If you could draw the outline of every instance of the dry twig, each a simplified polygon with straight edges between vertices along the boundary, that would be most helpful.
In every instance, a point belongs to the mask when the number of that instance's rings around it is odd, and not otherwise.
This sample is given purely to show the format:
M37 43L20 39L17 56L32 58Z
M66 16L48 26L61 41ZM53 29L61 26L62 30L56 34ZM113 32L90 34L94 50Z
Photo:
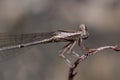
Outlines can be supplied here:
M75 76L77 73L76 71L75 73L75 70L80 63L80 62L84 60L89 56L95 54L96 54L100 51L104 50L105 49L111 49L115 51L120 51L120 46L119 48L116 44L116 46L105 46L94 49L86 49L86 54L84 54L81 56L74 62L72 67L70 67L69 71L68 80L73 80Z

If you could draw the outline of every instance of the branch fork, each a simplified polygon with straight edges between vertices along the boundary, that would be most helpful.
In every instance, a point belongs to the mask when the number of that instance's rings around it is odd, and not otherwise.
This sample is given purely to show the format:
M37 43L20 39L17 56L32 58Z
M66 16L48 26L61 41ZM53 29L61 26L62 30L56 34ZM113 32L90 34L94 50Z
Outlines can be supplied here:
M74 78L77 74L77 72L75 72L75 70L80 63L80 62L84 60L91 55L96 54L100 51L104 50L105 49L111 49L115 51L120 51L120 47L117 46L119 45L114 45L116 46L105 46L92 49L88 49L84 50L86 51L86 53L82 55L74 62L72 67L69 68L69 71L68 80L73 80Z

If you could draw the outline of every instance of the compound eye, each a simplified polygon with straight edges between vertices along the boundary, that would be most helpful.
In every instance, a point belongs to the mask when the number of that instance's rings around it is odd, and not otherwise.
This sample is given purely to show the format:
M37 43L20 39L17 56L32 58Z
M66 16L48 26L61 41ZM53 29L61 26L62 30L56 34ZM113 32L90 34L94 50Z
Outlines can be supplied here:
M88 35L84 35L83 34L82 39L84 39L84 40L88 38Z
M81 39L85 39L84 40L88 38L89 34L87 31L87 34L83 34L81 37L83 38Z

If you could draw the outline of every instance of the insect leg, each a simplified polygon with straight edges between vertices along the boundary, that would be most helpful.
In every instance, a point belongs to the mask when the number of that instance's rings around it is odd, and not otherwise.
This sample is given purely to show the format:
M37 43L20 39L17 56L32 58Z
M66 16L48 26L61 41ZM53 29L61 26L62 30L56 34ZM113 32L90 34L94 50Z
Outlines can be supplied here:
M72 51L73 56L79 58L80 57L79 54L74 51Z
M59 56L64 59L66 63L67 63L69 67L72 67L72 65L71 61L64 56L64 52L65 54L66 52L72 44L72 42L71 42L67 44L60 53L60 55Z
M82 49L86 50L87 48L85 45L85 44L82 38L79 38L78 41L78 47L79 45Z
M79 54L78 54L74 51L72 50L75 45L77 41L73 41L69 43L72 44L68 46L66 50L67 53L72 53L72 55L78 58L79 58Z
M76 42L77 41L73 41L70 46L66 52L69 53L71 53L74 46L75 46Z
M77 42L77 41L72 42L74 43L70 43L72 44L67 52L68 53L72 53L75 57L79 58L79 54L78 54L74 51L72 50L75 45Z

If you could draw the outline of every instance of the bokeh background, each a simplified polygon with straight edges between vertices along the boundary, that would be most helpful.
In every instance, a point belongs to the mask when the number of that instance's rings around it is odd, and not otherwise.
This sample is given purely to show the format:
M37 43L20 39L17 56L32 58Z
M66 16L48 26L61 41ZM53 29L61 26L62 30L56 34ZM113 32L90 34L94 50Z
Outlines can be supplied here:
M90 33L90 34L89 38L85 41L87 46L91 48L96 48L102 46L109 45L113 45L120 44L120 31L120 0L0 0L0 33L10 33L14 34L21 33L30 33L49 32L54 31L59 29L68 30L77 30L79 25L83 23L87 26ZM0 64L0 80L67 80L68 72L69 68L68 67L63 60L59 58L58 53L59 55L58 50L62 48L66 43L56 43L52 44L43 44L27 48L23 50L22 49L21 55L18 56L14 58L6 60L3 60ZM119 80L120 78L120 52L116 52L108 49L103 51L102 51L95 55L91 56L80 64L78 68L76 70L78 73L74 80ZM85 52L80 50L80 49L77 45L74 50L81 55L85 53ZM72 61L76 58L71 57L69 56Z

